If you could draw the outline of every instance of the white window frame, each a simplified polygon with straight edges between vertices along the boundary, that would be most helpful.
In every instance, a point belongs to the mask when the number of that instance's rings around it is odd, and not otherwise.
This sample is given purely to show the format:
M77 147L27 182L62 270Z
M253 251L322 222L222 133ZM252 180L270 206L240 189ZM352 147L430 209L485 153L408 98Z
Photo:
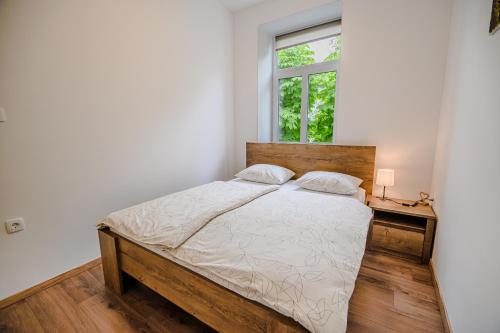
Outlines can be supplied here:
M309 75L330 72L336 72L336 85L333 121L333 128L332 143L335 142L335 115L337 110L336 106L337 102L339 81L339 69L340 61L339 59L325 62L283 69L279 69L278 65L276 45L276 38L274 38L273 51L273 123L272 133L274 142L280 142L279 109L279 80L282 79L296 77L302 77L301 114L301 124L300 143L307 143L307 133L308 119L307 115L309 107ZM340 34L329 37L342 36Z

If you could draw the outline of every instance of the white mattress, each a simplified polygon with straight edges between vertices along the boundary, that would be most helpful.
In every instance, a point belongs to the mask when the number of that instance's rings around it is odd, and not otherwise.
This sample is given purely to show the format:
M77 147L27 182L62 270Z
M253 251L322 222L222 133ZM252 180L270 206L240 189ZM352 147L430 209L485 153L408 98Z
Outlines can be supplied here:
M311 193L316 194L322 196L331 196L346 197L350 197L354 198L358 200L362 203L365 203L366 197L366 192L362 187L358 188L358 192L352 195L344 195L325 192L321 192L304 189L297 185L295 180L291 180L279 186L279 190L286 191L299 191ZM260 184L253 182L244 180L239 178L235 178L229 182L247 183L250 184ZM269 185L263 184L261 186L267 186Z
M280 190L265 195L236 209L218 216L212 220L176 249L167 249L129 239L249 299L254 300L296 320L312 332L337 333L346 331L348 305L364 252L371 210L360 202L364 202L364 190L353 197L305 190L301 189L292 181L281 186ZM246 183L236 178L233 182Z

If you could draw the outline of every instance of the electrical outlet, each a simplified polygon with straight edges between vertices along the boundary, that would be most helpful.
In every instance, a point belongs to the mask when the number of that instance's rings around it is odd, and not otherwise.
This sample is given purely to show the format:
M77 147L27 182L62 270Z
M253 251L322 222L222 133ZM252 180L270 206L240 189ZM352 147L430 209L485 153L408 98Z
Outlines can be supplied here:
M13 218L15 219L10 219L5 221L5 227L8 234L13 233L21 231L25 229L25 223L23 218Z

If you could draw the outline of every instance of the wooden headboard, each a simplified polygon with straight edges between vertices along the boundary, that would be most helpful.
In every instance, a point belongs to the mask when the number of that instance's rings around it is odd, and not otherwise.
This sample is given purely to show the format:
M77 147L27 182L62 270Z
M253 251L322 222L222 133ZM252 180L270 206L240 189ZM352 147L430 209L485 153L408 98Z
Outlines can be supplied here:
M376 146L350 146L326 144L275 143L253 143L247 142L246 147L246 166L248 167L254 164L273 164L285 167L295 172L295 179L310 171L331 171L343 173L355 176L363 180L361 187L365 189L368 195L372 193L374 176L375 158L376 150Z

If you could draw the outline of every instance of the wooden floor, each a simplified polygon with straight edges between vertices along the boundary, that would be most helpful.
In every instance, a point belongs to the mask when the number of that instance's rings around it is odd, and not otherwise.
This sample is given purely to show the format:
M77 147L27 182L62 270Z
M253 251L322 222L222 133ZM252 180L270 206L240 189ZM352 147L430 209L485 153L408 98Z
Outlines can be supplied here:
M140 284L136 284L122 297L115 296L104 288L102 271L99 265L12 305L0 311L0 332L145 332L212 332L212 330L174 305ZM443 332L440 314L428 267L411 263L379 254L366 253L350 305L348 332L382 332L386 333L401 332Z

